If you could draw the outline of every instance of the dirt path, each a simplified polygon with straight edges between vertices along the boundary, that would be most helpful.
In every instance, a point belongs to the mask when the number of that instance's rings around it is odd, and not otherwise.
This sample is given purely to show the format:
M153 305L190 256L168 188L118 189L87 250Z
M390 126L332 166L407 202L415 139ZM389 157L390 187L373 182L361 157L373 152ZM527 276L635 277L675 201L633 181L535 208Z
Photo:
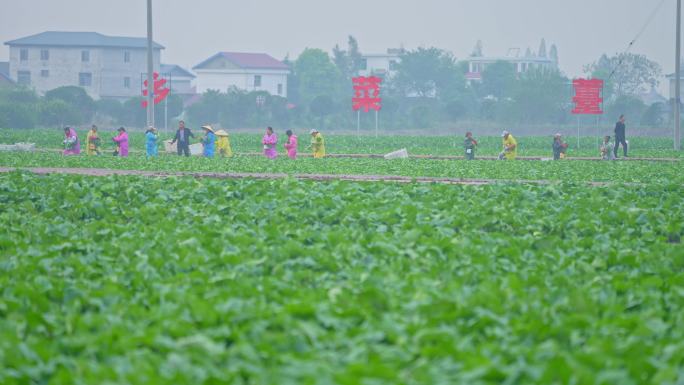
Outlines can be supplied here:
M39 175L62 174L93 176L109 176L120 175L124 176L169 177L184 177L226 179L257 179L266 180L292 178L299 180L320 181L347 181L372 182L419 183L455 185L471 185L475 186L512 183L519 184L545 185L559 183L558 181L548 180L508 180L486 179L475 179L432 177L417 177L374 175L299 174L271 173L234 173L212 172L175 172L132 170L100 169L96 168L52 168L48 167L32 168L20 168L0 167L0 173L7 173L21 170L31 172ZM611 185L611 182L586 182L588 186L598 187ZM623 184L638 186L638 183L625 183Z
M344 158L373 159L381 159L385 156L382 154L327 154L327 158ZM463 160L464 156L436 155L409 155L410 159L448 160ZM678 158L655 158L633 157L627 158L620 158L619 161L641 161L664 162L678 162L683 160ZM551 160L551 158L542 156L519 156L516 160L533 161L544 161ZM602 159L597 157L569 157L563 161L602 161ZM246 153L236 153L237 156L264 156L260 153L248 152ZM477 160L498 160L497 156L477 156ZM63 150L57 149L48 149L44 148L35 150L38 152L60 152ZM299 153L298 156L304 158L311 158L313 155L309 153ZM132 149L128 151L132 154L143 154L143 151ZM161 154L174 156L176 153L162 153Z

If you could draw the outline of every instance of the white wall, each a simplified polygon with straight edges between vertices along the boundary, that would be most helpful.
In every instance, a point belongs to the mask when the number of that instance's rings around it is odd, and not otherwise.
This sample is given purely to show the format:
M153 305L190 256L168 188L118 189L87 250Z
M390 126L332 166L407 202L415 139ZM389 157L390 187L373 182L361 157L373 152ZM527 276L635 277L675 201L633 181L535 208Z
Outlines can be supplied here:
M261 70L257 71L231 70L205 70L197 69L195 72L197 76L196 80L197 90L198 93L203 93L209 90L217 90L225 93L229 88L234 87L248 92L255 91L266 91L273 95L287 97L287 81L288 71L278 70ZM254 77L259 74L262 78L260 87L254 87ZM282 85L282 92L278 94L278 84Z

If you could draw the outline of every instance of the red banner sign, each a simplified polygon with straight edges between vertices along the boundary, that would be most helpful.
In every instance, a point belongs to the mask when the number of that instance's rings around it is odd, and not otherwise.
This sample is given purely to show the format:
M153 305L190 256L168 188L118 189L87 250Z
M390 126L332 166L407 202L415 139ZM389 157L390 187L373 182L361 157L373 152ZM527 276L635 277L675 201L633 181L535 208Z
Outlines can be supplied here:
M380 92L380 85L382 82L382 78L372 76L370 77L356 77L352 79L355 93L352 99L352 107L354 111L364 110L364 112L368 112L371 110L379 111L382 107L382 100L379 96Z
M153 101L155 105L159 103L165 99L168 95L170 93L170 89L164 87L168 81L164 78L159 79L159 74L155 72L153 75L154 82L153 87L153 95L154 97ZM148 94L148 89L147 91L148 82L146 79L143 83L144 89L142 93L145 98ZM142 107L146 108L148 104L147 100L142 101Z
M573 100L575 107L572 111L573 114L578 114L599 115L604 113L601 107L602 101L603 103L602 93L604 81L600 79L573 79L573 85L575 93Z

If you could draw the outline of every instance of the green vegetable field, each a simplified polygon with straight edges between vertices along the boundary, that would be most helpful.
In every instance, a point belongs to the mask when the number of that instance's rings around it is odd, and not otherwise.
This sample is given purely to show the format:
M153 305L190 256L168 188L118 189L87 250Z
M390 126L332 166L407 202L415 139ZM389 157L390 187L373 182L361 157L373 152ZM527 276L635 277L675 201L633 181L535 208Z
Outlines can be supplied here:
M267 159L245 155L227 159L163 157L147 161L140 153L129 157L67 157L52 152L0 153L0 229L0 385L298 384L323 385L474 385L497 384L678 385L684 383L684 186L682 161L667 162L529 161L503 162L412 159L395 161L380 159ZM26 169L35 167L196 172L282 174L274 180L127 176L38 175ZM494 180L498 183L481 186L381 182L299 181L295 176L304 174L440 177ZM369 154L395 147L397 138L382 138L367 147L357 147L349 136L335 150ZM646 157L679 156L643 138L641 151ZM32 132L1 130L0 142L32 141ZM545 139L530 139L530 147L543 156ZM437 139L425 136L423 153L428 153ZM449 144L434 144L436 154L449 154ZM257 136L244 133L234 141L248 143ZM41 148L59 148L59 134L55 143L40 142ZM497 152L497 143L493 137L487 151Z

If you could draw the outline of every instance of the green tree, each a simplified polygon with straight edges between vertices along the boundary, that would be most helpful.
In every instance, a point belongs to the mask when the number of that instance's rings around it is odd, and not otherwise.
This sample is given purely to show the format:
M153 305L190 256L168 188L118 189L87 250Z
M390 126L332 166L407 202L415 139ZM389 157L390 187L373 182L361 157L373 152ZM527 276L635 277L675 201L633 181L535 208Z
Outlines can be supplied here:
M465 88L465 78L462 71L451 54L437 48L419 48L413 51L408 51L401 55L401 60L397 66L397 74L392 80L396 89L404 95L416 95L420 97L430 97L447 98L462 93Z
M502 61L498 61L486 67L482 74L482 82L479 86L479 93L481 97L491 96L497 99L501 99L511 97L513 94L516 86L517 78L517 73L514 65L508 62Z
M660 127L664 126L667 122L665 115L665 103L654 103L646 109L642 116L641 123L642 126L656 127Z
M40 124L44 126L61 126L78 124L81 118L80 111L73 106L61 99L44 99L39 105L38 112L39 110L39 116Z
M46 92L45 97L47 101L57 99L64 101L68 105L76 109L79 113L76 121L70 123L72 124L81 124L91 122L96 109L96 105L94 100L87 94L83 88L74 86L64 86Z
M341 74L328 55L325 51L318 49L313 49L307 48L297 59L294 64L294 71L297 78L298 86L299 102L305 105L309 105L316 96L323 95L333 96L339 92L339 88Z
M117 100L113 99L101 99L95 102L96 108L96 112L99 116L108 117L118 122L122 121L123 110L123 106L121 102Z
M512 94L513 104L512 113L515 114L511 118L524 123L543 123L548 122L561 123L567 112L571 97L568 85L569 80L558 70L538 69L532 69L521 75L515 86Z
M313 115L319 118L319 124L321 129L325 128L324 125L325 117L333 113L335 108L334 100L328 95L320 95L315 97L312 101L310 105L310 110Z
M603 79L606 83L604 89L604 99L611 100L624 96L635 96L650 89L658 85L658 80L662 73L662 69L659 64L650 60L644 55L629 53L624 53L609 57L604 54L595 62L584 67L584 72L593 78Z

